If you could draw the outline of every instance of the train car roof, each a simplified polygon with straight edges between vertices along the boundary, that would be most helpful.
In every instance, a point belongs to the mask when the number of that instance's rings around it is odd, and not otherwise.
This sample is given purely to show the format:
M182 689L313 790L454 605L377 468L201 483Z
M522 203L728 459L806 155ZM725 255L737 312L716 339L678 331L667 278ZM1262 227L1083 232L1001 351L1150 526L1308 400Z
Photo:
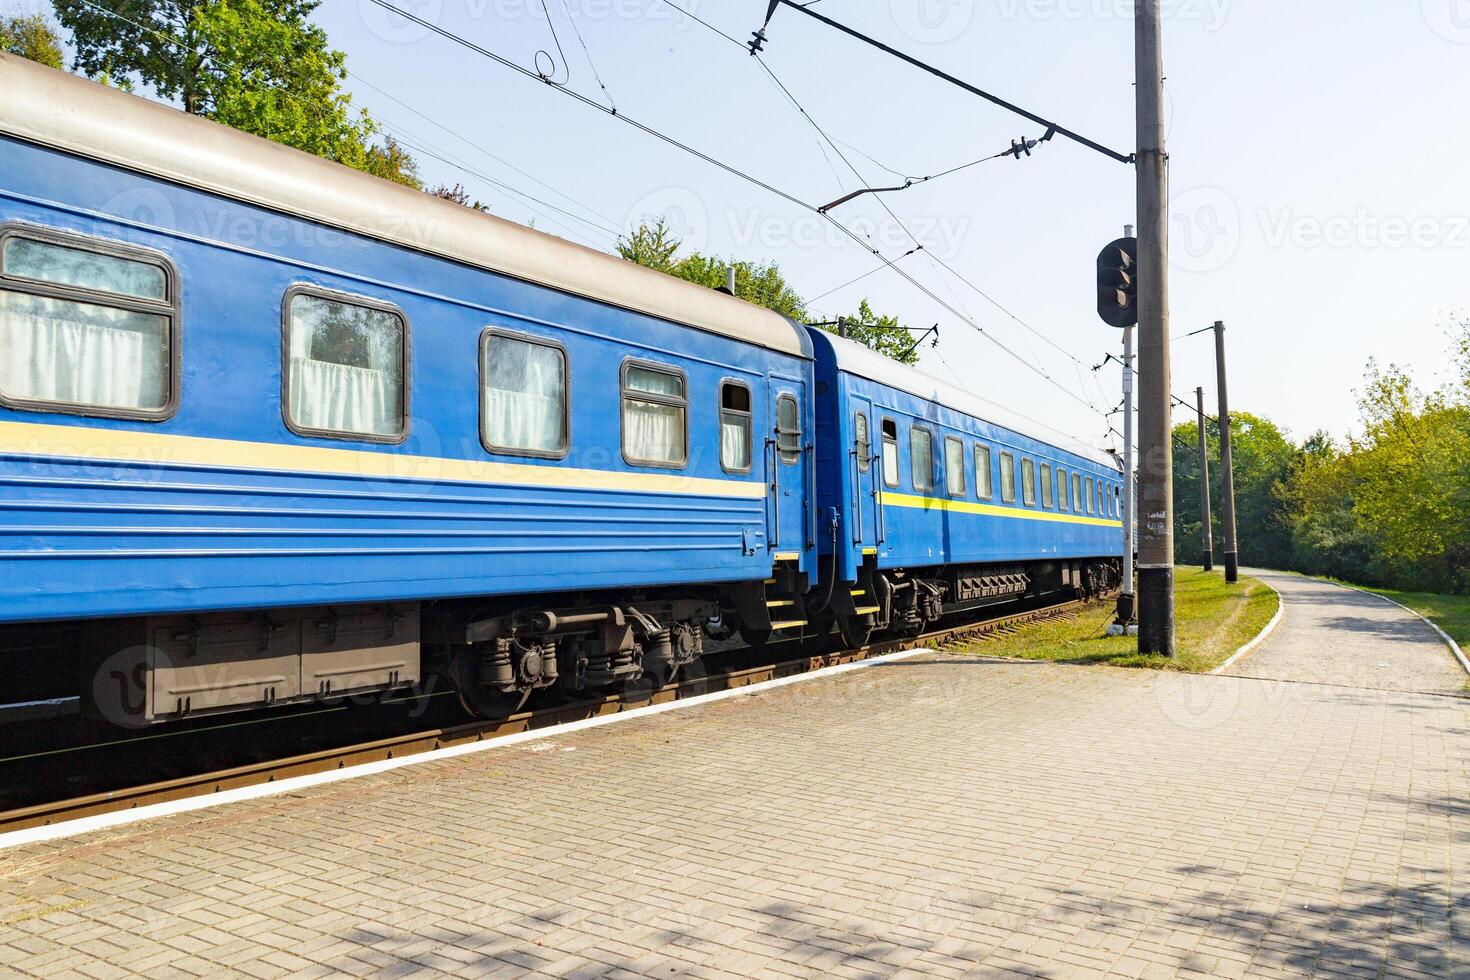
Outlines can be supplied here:
M838 370L856 375L1002 427L1035 440L1061 449L1115 470L1121 469L1119 461L1109 453L1095 448L1076 438L1056 431L1051 431L977 395L881 354L858 342L813 327L809 329L820 358L823 345L830 349Z
M259 137L8 54L0 53L0 90L6 94L0 133L505 275L796 356L811 357L810 344L802 328L778 314L719 292L415 190Z

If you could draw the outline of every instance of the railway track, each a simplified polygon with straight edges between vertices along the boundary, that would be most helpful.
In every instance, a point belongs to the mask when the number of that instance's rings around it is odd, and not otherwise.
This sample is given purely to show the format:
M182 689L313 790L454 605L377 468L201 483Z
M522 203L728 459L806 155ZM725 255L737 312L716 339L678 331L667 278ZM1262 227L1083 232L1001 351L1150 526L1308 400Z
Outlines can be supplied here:
M410 756L464 744L490 741L536 729L543 729L713 692L733 689L965 637L1012 633L1021 624L1067 615L1103 601L1079 599L958 625L953 625L912 638L879 641L858 649L810 655L683 680L639 699L617 694L515 714L501 721L476 721L439 727L223 769L0 811L0 833L65 823L69 821L355 766ZM782 644L772 643L765 652L777 652Z

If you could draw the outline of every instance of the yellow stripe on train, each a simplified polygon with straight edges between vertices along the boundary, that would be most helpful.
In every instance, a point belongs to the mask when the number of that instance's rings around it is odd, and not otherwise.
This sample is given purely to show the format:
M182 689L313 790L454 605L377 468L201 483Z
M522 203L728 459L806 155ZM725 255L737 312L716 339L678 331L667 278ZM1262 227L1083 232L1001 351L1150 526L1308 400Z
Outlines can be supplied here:
M557 489L585 489L720 497L757 500L766 496L766 483L758 480L722 480L661 473L635 473L561 466L441 458L384 451L369 451L229 440L120 429L0 421L0 454L36 456L138 464L241 468L296 474L326 474L428 482L449 481Z
M885 506L913 509L944 511L1025 520L1074 524L1121 529L1122 523L1115 520L1078 515L1039 511L966 501L884 492L882 498Z

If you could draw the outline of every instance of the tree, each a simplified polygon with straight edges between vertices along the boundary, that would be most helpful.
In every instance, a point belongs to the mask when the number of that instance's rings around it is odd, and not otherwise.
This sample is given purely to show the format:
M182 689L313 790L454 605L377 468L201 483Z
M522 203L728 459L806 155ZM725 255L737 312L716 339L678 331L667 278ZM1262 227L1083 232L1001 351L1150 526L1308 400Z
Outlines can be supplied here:
M860 303L856 314L846 317L847 336L882 354L909 365L917 364L919 357L914 336L902 326L896 317L877 315L871 308L865 297Z
M1402 368L1369 363L1359 398L1363 431L1342 448L1320 434L1305 443L1279 492L1294 551L1294 567L1304 571L1330 574L1369 584L1438 591L1470 592L1470 323L1462 319L1450 328L1456 378L1435 392L1423 393Z
M1291 474L1298 451L1272 421L1246 412L1234 412L1231 417L1238 548L1241 563L1276 568L1290 567L1293 559L1290 531L1279 489ZM1202 558L1198 425L1194 421L1174 427L1175 555L1180 564L1198 564ZM1222 474L1219 467L1219 431L1216 422L1206 421L1207 450L1211 459L1212 532L1218 554L1222 540L1220 528Z
M430 195L459 204L470 209L484 213L489 213L489 206L476 199L472 199L462 184L457 183L452 187L442 184L435 186L427 191Z
M344 54L329 47L325 32L308 21L320 0L127 0L114 17L83 0L54 0L59 20L73 32L77 69L90 77L110 79L125 85L138 81L190 112L412 186L421 186L409 156L391 140L375 146L378 127L366 113L354 114L350 95L341 88L346 75Z
M618 254L626 260L650 268L672 274L674 269L674 257L682 243L673 234L664 218L660 217L651 225L643 223L629 235L620 238L616 246Z
M46 19L39 15L0 17L0 50L26 58L56 69L63 68L63 53L60 39Z
M1319 432L1307 440L1293 465L1291 473L1279 490L1292 540L1294 554L1293 569L1371 584L1382 580L1381 570L1375 568L1379 547L1375 537L1356 512L1354 506L1358 493L1358 480L1351 454L1340 449L1327 434Z
M786 280L777 263L724 259L695 252L682 257L678 254L682 244L661 217L651 224L643 223L617 242L617 252L623 259L711 288L727 286L729 270L735 270L735 296L801 322L808 318L805 302ZM900 357L912 343L912 338L895 317L877 315L864 298L856 315L849 318L849 336L881 353L910 364L917 362L917 355L912 352Z

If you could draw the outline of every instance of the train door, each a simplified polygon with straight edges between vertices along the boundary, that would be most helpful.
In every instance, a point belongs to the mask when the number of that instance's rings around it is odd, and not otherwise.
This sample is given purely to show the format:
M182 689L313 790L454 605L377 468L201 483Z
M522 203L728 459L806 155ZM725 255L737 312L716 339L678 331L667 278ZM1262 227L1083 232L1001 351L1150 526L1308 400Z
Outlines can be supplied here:
M874 430L875 420L870 400L855 396L849 398L850 417L840 429L849 432L850 444L847 448L848 478L851 482L851 498L848 502L852 514L851 539L861 555L862 550L877 547L880 543L880 529L878 524L877 501L879 476L874 449Z
M812 532L809 526L809 506L811 459L811 434L804 431L804 385L800 382L774 378L769 381L770 403L774 424L766 444L766 459L770 506L770 546L779 560L796 558L805 550Z

